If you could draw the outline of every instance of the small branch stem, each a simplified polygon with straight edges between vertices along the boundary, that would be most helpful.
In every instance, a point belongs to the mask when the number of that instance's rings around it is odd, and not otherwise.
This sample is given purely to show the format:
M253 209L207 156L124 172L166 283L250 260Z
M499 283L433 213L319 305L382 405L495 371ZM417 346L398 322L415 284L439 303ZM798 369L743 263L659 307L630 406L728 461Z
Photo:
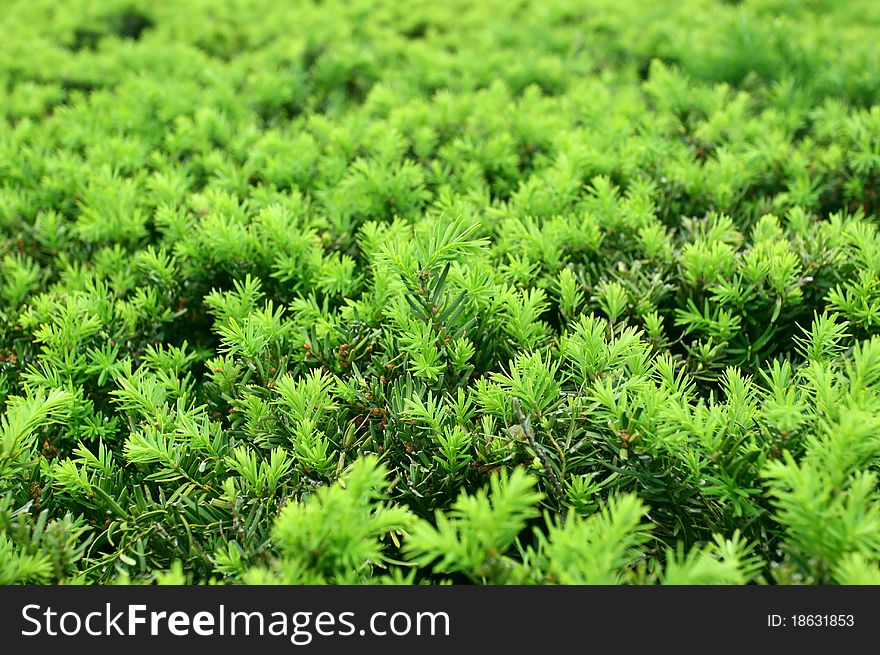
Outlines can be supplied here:
M543 449L536 441L534 432L531 426L529 417L525 415L522 409L521 403L518 398L513 398L513 406L523 432L534 451L541 462L545 473L550 483L551 492L561 509L566 507L564 490ZM561 513L563 524L565 519L565 511Z

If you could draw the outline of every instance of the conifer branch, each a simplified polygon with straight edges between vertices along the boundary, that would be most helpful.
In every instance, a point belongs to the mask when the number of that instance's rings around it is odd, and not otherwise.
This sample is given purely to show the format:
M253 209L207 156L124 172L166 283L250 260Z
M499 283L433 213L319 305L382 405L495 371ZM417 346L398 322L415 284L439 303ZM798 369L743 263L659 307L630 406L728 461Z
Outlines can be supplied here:
M545 474L550 484L550 488L555 500L561 509L567 507L564 490L546 454L541 446L536 441L529 417L525 415L522 409L520 399L513 397L512 404L517 416L522 431L542 465ZM564 510L560 513L561 521L565 521L566 510Z

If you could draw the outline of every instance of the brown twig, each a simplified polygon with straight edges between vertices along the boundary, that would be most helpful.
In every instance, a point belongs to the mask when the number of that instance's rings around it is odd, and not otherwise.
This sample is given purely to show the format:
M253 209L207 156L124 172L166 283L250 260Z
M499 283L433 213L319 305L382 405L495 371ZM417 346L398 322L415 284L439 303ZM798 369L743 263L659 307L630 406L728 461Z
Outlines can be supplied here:
M552 494L559 505L561 509L566 507L565 496L562 486L541 446L537 442L529 418L523 412L520 400L517 398L513 398L513 406L522 430L531 446L542 464L545 473L550 482L550 487ZM565 519L565 511L561 511L563 526Z

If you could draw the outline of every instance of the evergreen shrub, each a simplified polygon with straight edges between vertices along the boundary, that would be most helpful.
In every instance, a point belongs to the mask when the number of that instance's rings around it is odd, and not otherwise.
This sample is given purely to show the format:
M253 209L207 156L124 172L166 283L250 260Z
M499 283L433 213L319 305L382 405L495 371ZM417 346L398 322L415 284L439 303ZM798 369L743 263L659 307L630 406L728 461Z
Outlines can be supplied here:
M681 0L647 3L636 0L296 0L8 0L0 21L0 583L182 583L777 584L880 583L880 231L880 4L873 0Z

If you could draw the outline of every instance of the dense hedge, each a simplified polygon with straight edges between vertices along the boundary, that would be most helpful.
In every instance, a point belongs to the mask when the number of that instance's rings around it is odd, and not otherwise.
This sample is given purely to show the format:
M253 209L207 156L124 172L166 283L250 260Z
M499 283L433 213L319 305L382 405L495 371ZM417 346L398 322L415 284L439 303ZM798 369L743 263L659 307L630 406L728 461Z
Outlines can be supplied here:
M116 582L880 583L880 337L880 49L880 4L873 0L699 0L371 1L180 0L10 0L0 20L0 405L0 582Z

